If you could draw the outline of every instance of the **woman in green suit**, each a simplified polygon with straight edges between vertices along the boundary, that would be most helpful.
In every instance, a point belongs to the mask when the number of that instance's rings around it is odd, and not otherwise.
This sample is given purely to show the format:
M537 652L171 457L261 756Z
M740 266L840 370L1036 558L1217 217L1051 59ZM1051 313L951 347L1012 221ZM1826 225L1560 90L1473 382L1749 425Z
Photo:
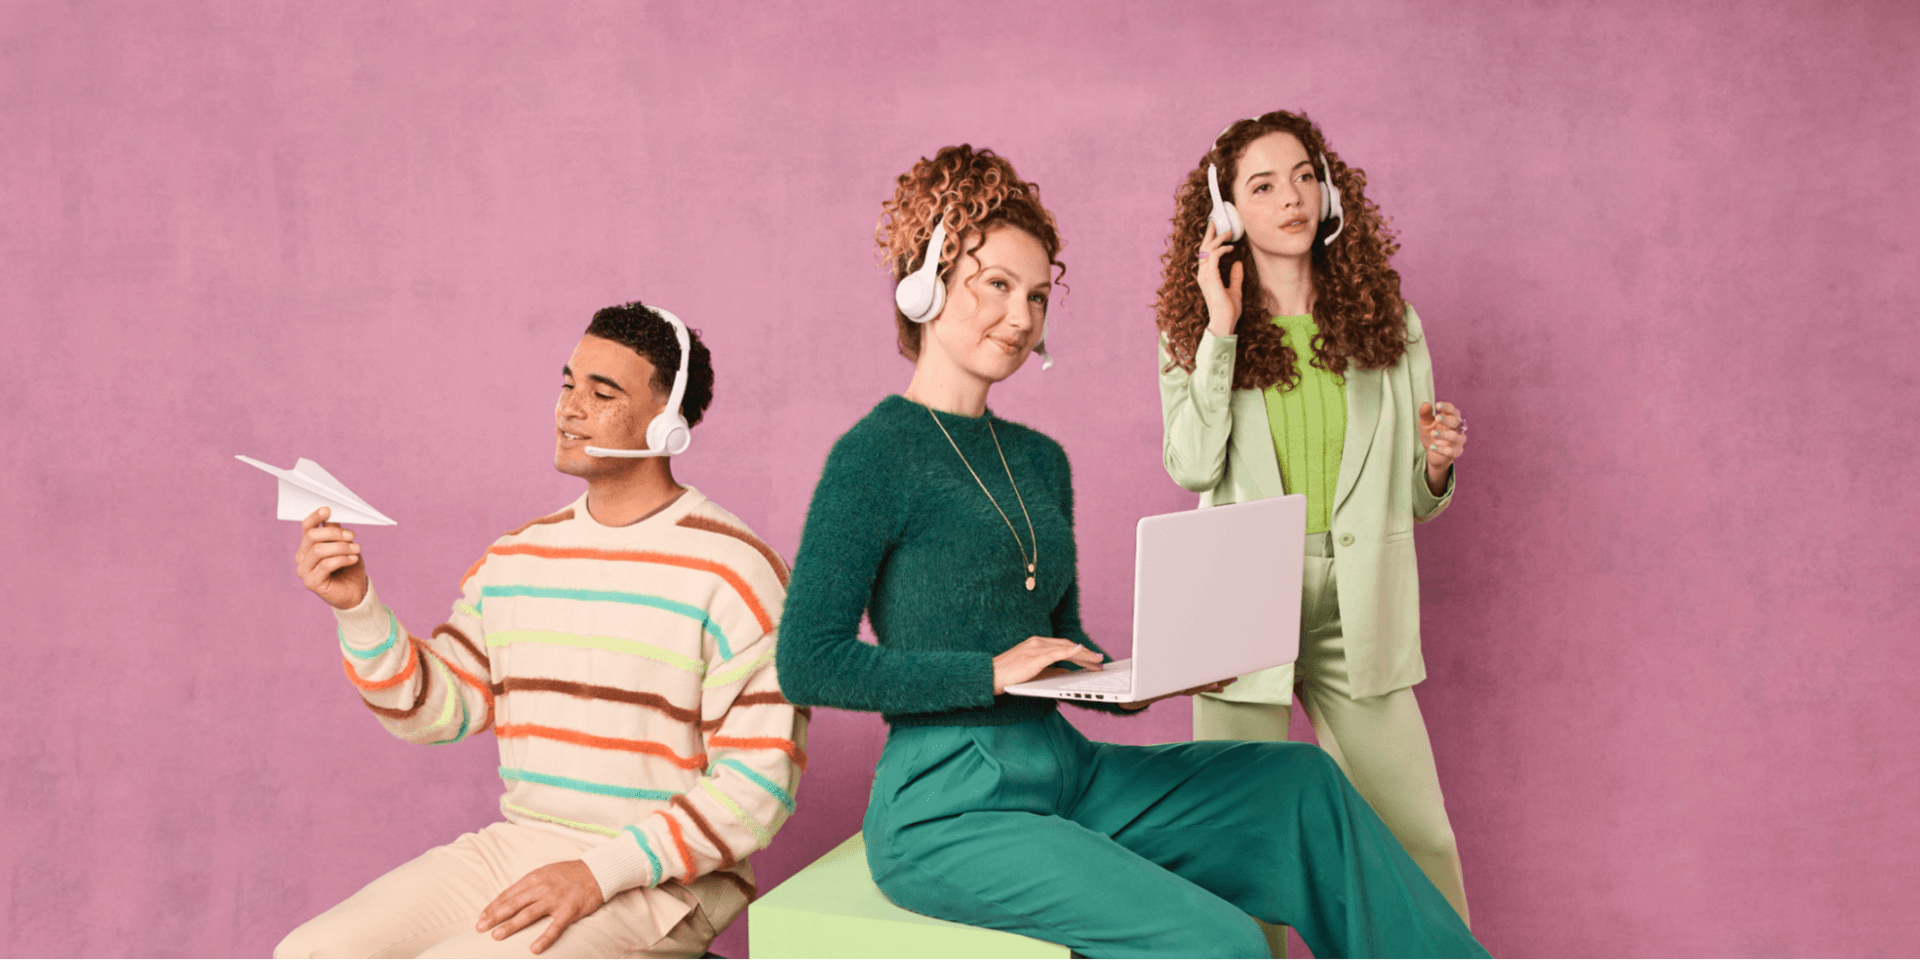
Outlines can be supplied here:
M1299 661L1241 678L1221 692L1195 698L1195 740L1285 740L1296 689L1319 741L1464 920L1468 914L1459 859L1413 685L1424 679L1413 527L1440 514L1453 495L1453 464L1464 451L1466 426L1455 406L1435 401L1430 359L1418 316L1403 300L1389 258L1398 247L1365 191L1365 174L1342 163L1307 117L1278 111L1229 125L1181 187L1157 302L1166 470L1206 506L1301 492L1309 499Z

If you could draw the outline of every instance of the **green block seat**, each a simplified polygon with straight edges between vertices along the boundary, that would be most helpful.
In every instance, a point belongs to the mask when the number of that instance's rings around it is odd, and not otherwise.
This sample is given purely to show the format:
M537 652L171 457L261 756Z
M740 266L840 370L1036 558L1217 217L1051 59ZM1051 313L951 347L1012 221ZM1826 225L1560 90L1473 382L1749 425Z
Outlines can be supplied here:
M1068 948L1015 934L925 917L894 905L880 892L870 876L862 835L856 834L755 901L749 908L750 957L835 958L1067 958Z

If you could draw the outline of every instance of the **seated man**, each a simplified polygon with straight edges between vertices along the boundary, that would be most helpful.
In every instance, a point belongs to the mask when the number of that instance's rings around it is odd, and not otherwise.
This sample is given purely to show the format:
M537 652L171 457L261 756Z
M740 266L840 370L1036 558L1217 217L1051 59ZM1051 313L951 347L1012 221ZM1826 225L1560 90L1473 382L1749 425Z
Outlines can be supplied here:
M306 586L335 608L346 673L382 724L411 743L452 743L492 728L499 742L503 820L403 864L287 936L275 956L524 956L554 947L565 956L698 956L754 895L747 854L764 846L789 814L804 753L805 717L778 690L772 656L788 571L778 555L726 511L672 478L669 457L653 455L648 428L684 390L680 411L697 425L713 393L709 352L692 334L684 368L678 321L635 302L598 311L565 367L555 418L555 468L586 480L587 491L571 505L502 536L465 575L450 619L424 640L408 633L373 591L354 532L326 522L326 507L306 519L296 567ZM684 449L685 433L669 441L658 427L654 437L667 449Z

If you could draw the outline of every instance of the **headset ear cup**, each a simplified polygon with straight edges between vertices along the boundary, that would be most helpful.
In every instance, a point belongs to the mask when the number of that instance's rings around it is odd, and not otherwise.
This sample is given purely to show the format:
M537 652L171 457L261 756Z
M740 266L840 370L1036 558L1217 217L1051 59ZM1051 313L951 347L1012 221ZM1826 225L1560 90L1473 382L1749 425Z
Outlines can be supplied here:
M1322 212L1321 221L1338 218L1339 224L1333 232L1322 243L1329 244L1344 230L1345 220L1341 192L1334 183L1325 153L1320 157L1323 174L1321 178Z
M938 273L946 235L944 216L937 223L927 244L921 267L900 280L896 287L895 296L896 308L913 323L925 323L937 317L944 306L945 290Z
M690 428L678 411L668 411L657 416L650 422L647 432L648 448L670 456L682 453L690 444Z
M1211 203L1209 218L1217 236L1230 241L1237 241L1243 234L1243 227L1237 211L1231 203L1224 200L1218 184L1217 166L1209 163L1208 172L1208 186Z
M917 272L904 279L897 285L895 298L897 307L911 322L924 323L938 315L944 300L944 290L935 277L931 277L922 272Z

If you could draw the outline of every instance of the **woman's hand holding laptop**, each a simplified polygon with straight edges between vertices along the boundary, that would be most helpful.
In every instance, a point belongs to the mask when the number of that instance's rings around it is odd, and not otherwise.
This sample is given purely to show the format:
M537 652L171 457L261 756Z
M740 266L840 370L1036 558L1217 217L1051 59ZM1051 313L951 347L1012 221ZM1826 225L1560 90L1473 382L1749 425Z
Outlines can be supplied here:
M1035 679L1055 663L1065 661L1096 672L1101 669L1101 655L1071 640L1049 637L1033 636L993 658L994 694L1003 694L1007 686Z
M1239 679L1236 677L1205 684L1180 691L1149 698L1141 701L1118 704L1122 709L1132 711L1139 711L1162 699L1178 696L1188 696L1204 693L1219 693L1229 684Z

